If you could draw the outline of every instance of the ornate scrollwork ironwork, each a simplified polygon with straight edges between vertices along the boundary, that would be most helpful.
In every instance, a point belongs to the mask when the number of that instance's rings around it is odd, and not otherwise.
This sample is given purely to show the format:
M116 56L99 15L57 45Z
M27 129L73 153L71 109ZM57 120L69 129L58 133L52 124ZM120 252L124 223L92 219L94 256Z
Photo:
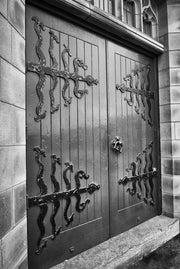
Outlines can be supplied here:
M148 203L152 206L156 205L155 204L154 200L153 193L154 186L153 179L157 174L157 169L153 167L153 160L152 156L153 146L153 142L150 142L148 146L143 150L143 152L138 154L135 162L130 163L129 167L125 170L128 171L132 171L132 175L131 177L125 176L117 182L120 184L125 185L130 182L133 186L127 188L127 192L132 196L137 195L138 200L143 200L145 204L149 204ZM145 163L142 174L142 159L144 155L144 159ZM142 182L143 182L145 190L145 195L143 195L143 193Z
M48 193L48 189L43 179L44 171L44 165L41 158L46 156L45 149L40 149L38 146L33 149L35 152L35 159L39 167L39 170L37 176L36 181L40 189L40 193L36 196L30 197L28 199L28 204L29 208L36 206L40 207L40 211L37 219L37 223L40 231L40 234L37 241L37 248L35 252L38 256L43 250L43 249L47 247L47 242L49 237L44 238L46 228L45 227L44 220L47 214L48 210L48 203L52 204L52 210L50 218L50 222L52 227L52 234L50 237L53 241L60 233L63 227L59 226L57 227L55 218L57 214L60 207L60 200L66 200L66 205L64 211L64 218L66 221L66 227L73 221L74 213L72 213L68 218L68 210L71 203L71 198L74 197L76 198L75 210L79 213L83 211L88 203L90 203L90 199L87 199L83 202L81 202L81 194L85 193L92 194L96 191L100 189L100 185L92 182L85 187L81 187L80 180L84 179L88 181L89 177L83 170L79 170L74 174L75 188L71 188L71 182L68 178L68 172L73 173L73 164L68 162L65 163L65 168L63 172L63 179L66 186L66 191L60 191L60 185L55 176L56 172L56 164L61 165L61 160L54 154L51 155L51 172L50 176L52 184L54 189L53 193Z
M39 21L38 17L31 17L34 22L34 29L37 35L36 53L39 59L39 63L33 63L31 62L27 64L27 71L34 72L40 77L36 86L36 90L39 101L36 107L36 115L34 119L38 122L46 117L46 111L42 111L44 100L43 90L46 81L46 77L49 76L52 78L52 86L49 91L50 101L51 107L50 112L54 113L59 110L59 104L55 106L54 90L56 89L58 82L58 78L64 79L64 84L62 90L62 96L64 100L64 105L67 106L72 102L72 97L66 97L66 92L70 85L70 80L74 81L74 87L73 91L76 98L80 99L89 92L86 89L82 90L79 89L79 82L84 82L89 86L98 85L98 80L93 78L91 75L81 76L79 73L79 68L83 68L85 71L89 68L85 65L83 61L78 58L74 58L73 63L74 71L71 73L69 69L69 62L66 61L66 54L68 57L72 57L69 47L65 45L61 55L64 67L64 70L57 70L58 64L56 59L53 53L54 46L53 42L55 41L59 45L59 40L52 30L49 31L50 37L49 53L52 63L51 67L46 66L46 58L41 48L43 42L42 31L45 31L45 27L43 23Z
M141 115L141 118L145 121L147 120L148 124L152 127L151 105L151 99L154 99L154 92L150 91L150 65L147 65L135 70L130 74L127 75L122 79L126 82L119 85L119 84L116 85L116 89L120 91L122 93L129 93L129 97L126 96L124 99L127 103L130 106L134 106L135 112L139 115ZM146 114L146 108L147 110L147 117Z
M119 136L117 136L112 140L111 144L113 152L114 151L118 153L121 153L123 148L123 143L121 141Z

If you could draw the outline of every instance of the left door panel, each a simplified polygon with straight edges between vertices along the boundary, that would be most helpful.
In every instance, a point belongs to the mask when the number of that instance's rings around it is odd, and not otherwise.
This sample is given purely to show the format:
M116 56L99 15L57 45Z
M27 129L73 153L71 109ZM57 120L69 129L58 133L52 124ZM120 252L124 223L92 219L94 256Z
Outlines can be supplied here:
M28 201L27 205L28 223L28 248L29 268L45 269L73 256L107 239L109 234L109 217L107 139L107 113L105 61L105 41L88 31L58 17L56 17L34 7L28 6L26 16L26 57L27 71L26 75L27 103L27 191Z

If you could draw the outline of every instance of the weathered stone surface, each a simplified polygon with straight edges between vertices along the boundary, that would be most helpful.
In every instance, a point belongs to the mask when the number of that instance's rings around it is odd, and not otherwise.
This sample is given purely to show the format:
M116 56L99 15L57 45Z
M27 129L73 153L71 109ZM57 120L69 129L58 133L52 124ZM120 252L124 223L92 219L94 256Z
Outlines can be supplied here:
M165 35L168 31L167 26L167 7L165 4L163 6L162 4L159 8L158 20L159 22L159 36Z
M171 121L173 121L178 122L180 118L180 108L179 104L171 104Z
M172 175L173 173L173 162L171 158L162 158L161 162L162 164L162 175Z
M170 69L170 79L171 85L173 85L180 84L180 68L176 69L178 68L174 69Z
M173 174L176 175L180 175L180 161L178 158L177 160L173 160Z
M173 192L172 194L162 193L162 210L163 214L167 215L168 216L173 215L174 210L173 201Z
M164 88L169 86L170 84L170 80L169 69L166 69L159 71L159 88Z
M164 52L163 54L158 57L158 67L159 71L162 70L167 69L169 65L169 53L168 52Z
M173 176L171 175L162 175L162 180L161 178L162 186L162 193L167 193L172 195L173 193L173 187L174 189L173 180Z
M171 116L171 106L169 105L161 105L160 108L160 121L161 123L166 122L170 122Z
M26 224L26 219L25 219L21 222L12 230L2 239L2 251L3 261L3 265L2 269L9 268L13 268L13 267L16 263L20 257L24 252L26 248L27 244Z
M180 51L170 51L169 53L170 67L180 67Z
M166 88L159 89L159 104L162 105L166 104L170 104L170 88L168 87Z
M20 107L25 108L25 75L21 73L21 72L11 65L2 59L0 59L0 100L4 101L8 103L13 104Z
M0 13L2 13L6 18L7 16L7 0L0 0Z
M180 195L174 195L173 199L174 205L174 212L179 212L180 214Z
M16 30L12 28L12 59L12 63L23 72L25 72L25 41L21 36Z
M21 219L24 217L25 213L25 206L26 196L26 192L25 183L24 183L20 185L19 185L14 188L14 200L15 216L15 223L16 223Z
M0 15L0 35L1 39L0 46L0 56L1 56L6 59L10 61L11 59L11 26L9 24L1 14Z
M169 141L161 141L161 156L164 157L171 157L172 155L172 144L171 140Z
M160 131L161 141L163 140L167 140L174 139L175 137L175 130L174 123L161 123L160 126Z
M176 4L178 5L168 5L168 31L171 32L180 32L180 4Z
M6 234L9 229L10 231L10 229L12 225L12 190L10 190L0 193L0 227L0 239Z
M81 254L54 267L51 269L71 269L69 268L78 269L125 269L126 265L146 255L153 251L179 233L179 220L175 219L171 219L164 216L158 216L151 219L126 232L119 235L108 240L101 244L82 253Z
M180 175L173 175L173 195L180 195Z
M179 157L180 157L180 140L175 140L173 141L172 142L172 153L173 157L176 157L174 158Z
M20 1L22 0L8 0L8 18L9 20L18 31L24 36L25 34L25 9L24 4Z
M163 44L164 45L164 49L165 53L169 48L168 39L169 38L168 34L166 34L159 37L159 42Z
M169 39L169 49L172 50L177 50L179 49L180 39L180 33L169 33L168 37Z
M11 105L0 102L0 127L1 125L0 132L0 145L10 145L25 144L25 112L23 109L17 108Z
M170 89L171 101L171 103L180 103L180 85L176 86L172 86Z
M174 123L175 125L175 137L176 139L180 139L180 122L176 122Z
M14 185L19 183L25 181L26 175L25 154L25 147L21 146L20 147L16 146L11 147L7 146L9 147L0 147L0 180L0 192L1 192L9 188Z

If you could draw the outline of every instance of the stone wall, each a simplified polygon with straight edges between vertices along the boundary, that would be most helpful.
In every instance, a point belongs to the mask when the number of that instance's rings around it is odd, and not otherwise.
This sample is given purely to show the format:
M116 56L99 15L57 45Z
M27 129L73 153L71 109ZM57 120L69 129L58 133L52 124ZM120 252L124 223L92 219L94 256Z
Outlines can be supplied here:
M3 269L19 268L26 254L26 239L25 192L26 169L25 168L25 5L24 1L18 0L0 0L0 161L0 247L0 268Z
M180 217L180 4L179 0L167 0L160 8L159 24L160 40L165 45L165 51L162 56L159 57L159 70L160 104L160 123L161 145L162 175L162 201L163 213L169 216L176 217Z

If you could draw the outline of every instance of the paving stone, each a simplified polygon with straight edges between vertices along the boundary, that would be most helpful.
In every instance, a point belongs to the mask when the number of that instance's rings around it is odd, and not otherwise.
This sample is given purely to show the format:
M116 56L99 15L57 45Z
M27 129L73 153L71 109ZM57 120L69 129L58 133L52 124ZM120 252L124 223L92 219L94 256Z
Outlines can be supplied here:
M12 190L10 190L0 193L0 227L0 239L6 234L9 229L10 231L10 229L12 225L12 209L13 211L12 202Z
M19 220L23 218L25 215L25 210L26 192L25 183L19 185L14 188L14 200L15 216L15 223L19 222Z
M11 147L7 146L9 147L0 147L0 161L1 159L0 166L0 192L1 192L21 182L25 181L26 177L26 173L25 152L25 146L15 146Z
M1 56L9 61L11 61L11 27L5 18L0 14L0 35L1 39L0 46L0 56Z
M16 30L12 28L12 63L23 72L25 72L25 41L21 36Z
M0 59L0 100L4 101L8 103L13 104L20 107L25 108L25 75L7 62L2 59Z
M13 268L13 267L19 259L24 252L27 246L27 242L26 223L26 219L25 219L21 222L12 230L2 239L2 245L3 265L3 269L6 268Z
M9 20L18 31L24 36L25 34L25 7L21 0L8 0L8 18Z
M0 0L0 13L2 13L6 18L7 16L7 0Z

